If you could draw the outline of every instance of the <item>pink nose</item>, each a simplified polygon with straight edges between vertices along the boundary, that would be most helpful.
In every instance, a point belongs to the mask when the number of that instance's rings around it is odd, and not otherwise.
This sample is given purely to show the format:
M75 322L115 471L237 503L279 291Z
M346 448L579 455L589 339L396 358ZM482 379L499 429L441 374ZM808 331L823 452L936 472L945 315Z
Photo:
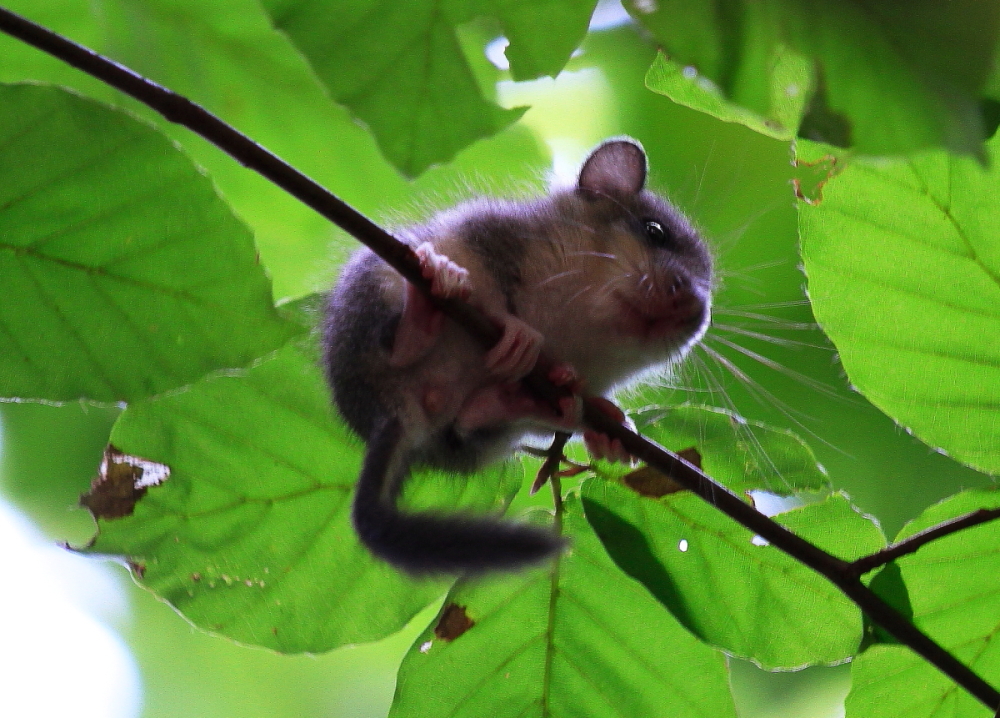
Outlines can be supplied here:
M680 326L695 322L700 323L704 310L704 303L699 294L695 292L690 281L685 277L677 276L667 291L667 295L663 303L663 316L673 316Z
M637 335L647 340L684 337L695 332L702 322L705 311L705 302L685 277L676 277L669 285L640 299L629 299L625 301L626 308L623 320L623 330L628 334Z

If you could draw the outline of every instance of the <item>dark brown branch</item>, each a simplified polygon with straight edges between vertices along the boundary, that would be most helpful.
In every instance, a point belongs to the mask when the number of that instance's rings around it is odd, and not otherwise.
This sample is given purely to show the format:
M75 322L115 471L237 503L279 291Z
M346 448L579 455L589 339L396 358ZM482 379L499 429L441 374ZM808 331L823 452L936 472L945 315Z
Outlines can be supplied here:
M922 546L935 540L968 528L1000 518L1000 508L993 509L979 509L966 515L956 518L924 530L886 548L857 560L850 565L859 577L902 556L916 552Z
M598 407L587 403L585 407L585 420L588 426L620 440L629 452L678 481L735 520L769 541L773 545L826 577L852 600L876 623L936 667L994 711L1000 710L1000 693L928 636L862 583L850 564L826 552L761 514L727 489L713 482L692 465L616 423Z
M167 120L183 125L216 145L243 165L253 169L367 245L409 281L429 295L429 285L420 272L419 263L411 249L319 185L200 106L102 56L0 7L0 31L7 33L103 81L161 113ZM994 711L1000 708L1000 694L861 583L852 565L824 551L760 513L692 465L615 422L594 403L584 401L584 422L588 427L620 440L627 451L669 476L781 550L828 578L885 630L934 665ZM499 338L499 329L479 312L463 302L434 300L435 304L485 346L492 346ZM524 381L530 390L551 402L565 393L547 380L547 363L543 360Z

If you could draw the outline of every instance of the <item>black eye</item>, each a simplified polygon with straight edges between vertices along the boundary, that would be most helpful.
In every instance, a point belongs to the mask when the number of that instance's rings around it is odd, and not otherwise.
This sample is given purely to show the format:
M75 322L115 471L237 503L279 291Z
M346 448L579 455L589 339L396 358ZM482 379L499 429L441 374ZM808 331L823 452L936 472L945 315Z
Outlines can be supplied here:
M668 234L666 230L660 222L653 220L646 220L644 224L646 235L654 246L665 248L671 248L673 245L672 239Z

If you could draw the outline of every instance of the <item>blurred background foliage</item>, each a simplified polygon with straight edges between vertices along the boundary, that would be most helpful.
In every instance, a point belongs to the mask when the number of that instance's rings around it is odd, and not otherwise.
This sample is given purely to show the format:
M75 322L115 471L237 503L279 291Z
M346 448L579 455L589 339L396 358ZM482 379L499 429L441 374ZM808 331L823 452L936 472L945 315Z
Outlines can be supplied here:
M718 257L722 280L716 301L718 322L745 330L739 335L718 326L708 345L757 382L747 385L705 357L693 363L680 382L698 389L700 400L801 434L825 466L835 487L847 491L858 506L878 518L889 537L926 506L965 487L987 485L990 479L920 444L849 388L831 345L813 324L799 264L792 179L803 172L792 166L789 144L682 106L645 88L645 75L657 56L657 42L613 3L600 3L589 34L558 77L515 82L502 53L504 25L458 12L451 20L477 90L506 109L529 107L517 122L461 150L448 162L420 171L438 157L412 161L400 170L386 159L373 135L326 95L321 68L312 69L255 0L13 0L11 9L109 55L209 108L373 218L390 225L417 219L472 192L532 193L542 191L550 176L569 178L589 148L605 137L625 133L641 140L649 153L653 186L668 193L708 235ZM91 686L110 680L137 697L103 713L80 710L78 715L383 717L391 700L396 668L409 644L433 614L429 608L401 633L377 644L339 649L323 656L282 656L200 633L111 564L100 565L107 587L90 614L125 644L133 673L88 666ZM0 81L36 80L56 83L127 108L155 123L203 166L234 211L252 228L278 302L327 288L355 241L191 133L156 119L148 110L68 67L6 37L0 37ZM93 521L75 503L94 475L117 409L81 405L2 404L0 479L4 498L42 532L35 545L60 541L82 546L93 536ZM840 716L850 676L844 666L773 675L733 660L732 683L743 718ZM21 671L5 675L43 677L51 691L59 679L41 661L21 660L15 646L0 658ZM632 404L688 398L692 392L652 386L631 397ZM762 333L792 341L780 345L745 331ZM768 357L763 365L730 344ZM0 626L29 619L6 612ZM7 591L32 591L14 577ZM271 2L268 9L277 14L283 3Z

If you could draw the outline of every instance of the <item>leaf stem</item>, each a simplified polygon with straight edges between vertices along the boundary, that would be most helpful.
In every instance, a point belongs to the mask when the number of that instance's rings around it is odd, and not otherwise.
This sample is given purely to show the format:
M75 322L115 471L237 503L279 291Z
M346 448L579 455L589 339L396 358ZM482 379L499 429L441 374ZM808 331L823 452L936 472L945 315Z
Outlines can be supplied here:
M562 555L555 558L550 568L549 604L547 614L546 639L546 646L542 690L542 718L549 718L551 714L549 696L551 686L552 666L555 653L555 622L560 590L560 579L562 564ZM554 512L554 527L557 534L562 535L563 525L564 506L561 487L561 478L554 473L550 477L550 484L553 496ZM563 446L566 441L561 438L562 434L557 434L554 444L560 442ZM557 453L562 454L561 445Z
M305 175L200 106L121 65L0 6L0 30L95 77L149 106L168 120L186 127L212 143L248 168L254 170L368 246L411 283L430 296L429 282L421 274L418 260L410 248ZM917 628L860 582L854 566L820 549L760 513L698 469L614 421L589 399L584 401L584 423L592 429L619 439L629 452L674 479L781 550L828 578L884 629L919 654L993 710L1000 708L1000 693ZM500 337L500 329L481 313L462 301L432 297L434 304L485 346L492 346ZM524 381L526 386L541 398L554 402L568 393L547 380L551 360L543 357ZM559 480L552 476L557 527L563 518Z
M926 544L943 537L974 526L1000 518L1000 508L992 509L979 509L963 516L955 518L924 530L884 549L856 560L850 565L859 577L902 556L913 553Z
M552 490L556 532L561 534L562 530L562 524L564 509L564 505L561 487L561 477L554 473L550 478L551 490Z

